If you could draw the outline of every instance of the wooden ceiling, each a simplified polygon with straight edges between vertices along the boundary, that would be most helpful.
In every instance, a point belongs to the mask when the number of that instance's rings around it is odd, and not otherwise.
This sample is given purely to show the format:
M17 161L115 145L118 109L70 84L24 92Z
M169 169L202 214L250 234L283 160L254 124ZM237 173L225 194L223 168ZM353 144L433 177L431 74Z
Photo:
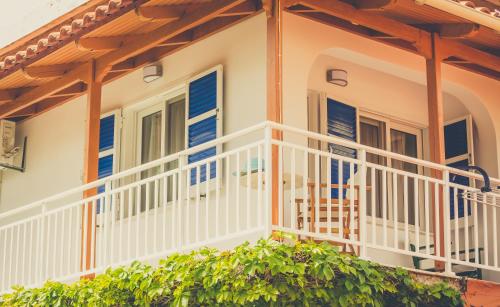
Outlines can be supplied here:
M443 62L499 80L500 76L500 34L489 28L475 24L465 19L425 5L417 5L414 0L287 0L284 7L292 13L378 41L428 57L430 50L430 33L438 33L445 51ZM492 12L500 8L494 4L487 1L489 8Z
M265 9L269 12L271 0L92 0L44 27L0 50L0 118L21 120L41 114L65 102L85 93L89 67L93 63L104 84L153 62L235 24ZM476 25L467 20L427 6L416 5L414 0L282 0L285 9L292 13L428 57L431 52L431 33L439 32L445 52L443 59L446 63L500 80L500 35L491 29Z
M0 118L7 118L13 120L21 120L41 114L86 92L86 75L90 64L93 60L104 84L153 62L237 23L261 11L262 7L260 0L107 0L105 1L94 1L77 15L69 19L63 16L59 24L49 28L36 36L24 39L24 44L13 44L0 51L3 55L2 60L8 54L17 51L13 64L0 70ZM72 26L77 22L81 25L86 15L93 14L94 22L64 37L61 32L68 23ZM43 43L44 37L57 36L53 44L29 56L23 50ZM106 12L99 19L95 17L98 8ZM105 7L110 5L116 6L111 9Z

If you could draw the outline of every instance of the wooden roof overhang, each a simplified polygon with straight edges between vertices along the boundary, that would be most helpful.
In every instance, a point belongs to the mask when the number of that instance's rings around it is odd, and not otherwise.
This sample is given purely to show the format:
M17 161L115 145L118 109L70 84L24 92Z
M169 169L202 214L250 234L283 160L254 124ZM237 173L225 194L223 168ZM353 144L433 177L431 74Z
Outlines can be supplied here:
M456 66L498 80L500 79L500 33L486 27L475 24L470 21L426 5L418 5L415 0L285 0L284 8L290 12L331 26L422 55L427 59L432 58L432 34L437 32L441 50L442 62ZM495 4L481 0L475 0L476 4L489 5L487 12L498 19L499 9ZM471 5L472 1L460 1L467 5ZM477 9L486 9L478 6Z
M95 65L95 74L101 76L103 84L109 82L190 45L260 12L262 8L261 0L94 0L62 17L60 21L56 22L33 35L0 50L0 59L5 59L0 64L0 118L15 120L21 120L33 117L86 93L89 76L89 65ZM5 56L17 51L14 56Z

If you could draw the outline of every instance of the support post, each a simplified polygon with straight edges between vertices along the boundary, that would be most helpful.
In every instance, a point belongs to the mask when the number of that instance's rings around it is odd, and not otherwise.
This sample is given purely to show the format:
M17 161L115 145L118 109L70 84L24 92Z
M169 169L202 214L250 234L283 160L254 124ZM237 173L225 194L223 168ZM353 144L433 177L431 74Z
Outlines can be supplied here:
M101 102L102 78L96 75L96 68L95 61L91 60L86 78L87 88L87 106L86 110L84 159L83 182L85 184L98 180L99 141ZM82 243L81 266L82 273L93 269L90 264L96 262L91 260L95 258L95 241L96 235L92 235L95 231L95 225L93 213L93 207L96 203L91 201L87 206L83 205L82 220ZM97 194L97 188L93 188L83 192L83 199L93 196ZM95 274L87 274L81 278L93 278Z
M268 13L267 28L267 120L279 123L282 123L282 21L283 5L282 0L267 0L265 7ZM278 225L279 221L279 200L278 196L279 186L278 178L279 166L279 147L273 144L272 149L272 159L271 168L265 171L272 170L272 182L271 186L272 202L272 225ZM282 133L276 130L272 132L272 139L282 139Z
M430 161L441 164L445 164L444 141L444 122L443 99L441 82L441 66L442 62L441 43L438 33L433 33L431 37L432 57L426 59L427 94L428 102L429 135L430 153ZM434 206L439 206L439 216L434 218L434 227L439 222L439 233L435 233L434 238L434 245L436 248L436 255L444 257L444 232L443 228L444 222L444 207L446 205L443 198L444 192L441 188L438 199L434 199ZM442 173L438 170L432 170L432 176L438 179L442 179ZM440 261L436 261L435 265L437 270L442 271L445 265ZM439 239L439 251L436 244Z

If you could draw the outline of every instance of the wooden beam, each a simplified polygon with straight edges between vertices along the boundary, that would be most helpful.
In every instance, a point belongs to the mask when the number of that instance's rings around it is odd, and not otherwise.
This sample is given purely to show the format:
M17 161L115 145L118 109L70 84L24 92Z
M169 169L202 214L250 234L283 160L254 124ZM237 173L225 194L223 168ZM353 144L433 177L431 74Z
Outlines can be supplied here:
M251 1L247 1L231 9L224 12L217 17L220 17L236 16L249 15L255 13L257 10L256 4Z
M448 39L441 39L442 50L441 51L443 58L446 58L452 56L459 58L495 71L500 72L500 57L468 46L460 43L454 40Z
M355 7L361 10L370 10L379 11L394 8L398 2L398 0L355 0Z
M130 40L138 37L128 35L130 36L122 36L100 37L87 37L81 38L75 41L75 43L78 49L84 51L102 51L118 49L124 44L127 39Z
M53 94L50 96L51 98L56 97L63 97L74 96L83 93L87 90L87 86L85 83L81 82L73 85L58 92Z
M459 24L453 23L448 24L439 24L439 33L441 38L457 39L461 39L473 37L479 33L480 26L476 24L469 23Z
M85 73L88 68L88 64L82 64L62 77L54 80L28 91L14 99L0 106L0 118L4 118L20 110L36 103L54 94L63 89L81 81L85 81Z
M164 22L167 21L175 21L181 19L185 12L185 7L176 6L168 5L159 5L157 6L143 6L136 8L135 13L143 20L159 20Z
M441 41L436 33L432 33L432 58L426 60L427 95L428 103L428 114L429 126L428 131L429 135L430 159L433 162L444 165L445 163L444 123L444 117L441 68L443 57L441 51ZM444 256L444 230L443 232L444 218L444 202L443 191L441 188L439 196L433 195L433 202L434 206L438 206L439 218L434 217L434 225L441 225L439 232L434 234L434 243L437 248L438 238L441 243L436 251L440 256ZM442 175L440 171L433 169L432 172L433 177L441 179ZM443 262L436 261L435 266L440 271L444 269Z
M63 64L57 64L41 66L31 66L23 68L23 73L27 78L32 79L55 78L60 77L68 73L69 71L82 64L83 63L67 63Z
M353 6L347 3L337 0L299 0L300 4L307 6L320 11L357 24L388 34L391 36L400 38L413 44L420 54L427 58L431 58L430 33L380 15L367 11L358 10Z
M193 37L194 36L192 30L190 30L173 37L158 45L156 46L167 46L182 45L190 43L194 40Z
M192 28L202 24L214 18L220 14L244 2L244 0L217 0L202 6L191 14L187 14L180 19L162 26L151 32L145 34L142 39L133 41L125 45L121 48L115 51L110 52L104 55L97 60L97 73L100 74L103 70L108 69L113 65L121 62L131 57L144 52L158 44L164 41L174 37Z
M88 82L87 97L86 119L85 124L85 137L83 179L84 184L98 180L99 143L100 118L101 110L101 102L102 82L96 78L98 77L94 60L88 65L87 78ZM82 270L87 271L93 269L91 265L95 256L95 240L91 234L96 231L92 221L95 217L93 215L95 202L90 202L86 205L82 205L82 226L82 245L81 264ZM97 189L94 188L83 192L83 199L97 195ZM93 276L85 276L85 278L94 277Z

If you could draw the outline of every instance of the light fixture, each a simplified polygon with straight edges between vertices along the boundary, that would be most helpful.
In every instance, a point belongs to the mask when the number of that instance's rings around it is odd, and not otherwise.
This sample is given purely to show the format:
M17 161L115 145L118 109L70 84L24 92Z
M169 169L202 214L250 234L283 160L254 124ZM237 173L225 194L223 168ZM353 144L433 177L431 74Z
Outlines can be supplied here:
M344 87L348 85L347 76L347 71L340 69L330 69L328 70L327 71L327 82L340 86Z
M160 78L162 75L162 68L161 64L155 64L153 65L147 66L143 68L143 78L144 82L149 83L155 80Z

